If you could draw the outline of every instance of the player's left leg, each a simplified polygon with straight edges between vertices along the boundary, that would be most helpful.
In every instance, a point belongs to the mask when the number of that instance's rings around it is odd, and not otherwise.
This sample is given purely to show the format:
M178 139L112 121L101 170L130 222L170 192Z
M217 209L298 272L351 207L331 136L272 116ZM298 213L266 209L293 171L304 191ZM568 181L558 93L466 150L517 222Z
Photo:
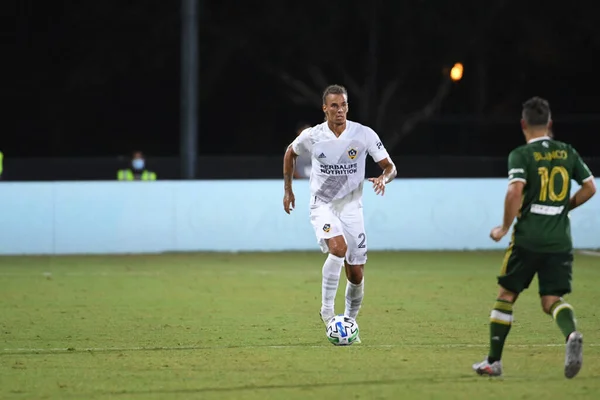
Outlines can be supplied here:
M519 294L500 286L497 297L490 315L490 323L489 327L490 337L490 343L488 355L483 361L473 364L472 368L478 375L493 376L501 376L503 372L502 363L502 356L505 343L512 326L513 316L513 307L519 295Z
M490 343L488 356L481 362L473 364L472 368L477 374L487 376L501 376L503 371L501 362L505 343L512 326L513 316L513 306L522 291L528 288L535 274L535 262L531 258L526 250L511 246L507 249L498 280L499 290L493 309L490 314Z
M345 296L345 310L344 315L354 319L356 318L361 307L364 296L364 264L349 264L347 260L345 263L345 269L347 280Z
M347 245L347 250L345 260L345 268L347 280L345 298L345 315L351 318L356 319L362 304L364 296L364 268L367 258L367 238L365 233L362 206L358 203L351 203L346 206L340 217L342 224Z
M571 292L572 268L573 257L572 253L546 254L544 268L540 269L538 276L539 282L539 291L543 311L552 317L558 326L565 338L566 343L564 373L567 378L572 378L576 376L582 367L583 357L583 341L582 334L577 329L573 307L563 299L563 296Z

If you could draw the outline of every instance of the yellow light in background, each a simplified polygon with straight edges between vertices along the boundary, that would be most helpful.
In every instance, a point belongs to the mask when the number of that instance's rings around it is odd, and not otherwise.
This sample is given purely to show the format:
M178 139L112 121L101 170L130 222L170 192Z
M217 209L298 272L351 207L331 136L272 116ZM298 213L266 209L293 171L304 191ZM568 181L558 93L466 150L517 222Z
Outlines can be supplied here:
M464 68L462 64L460 63L455 63L450 72L450 77L454 82L461 80L462 78Z

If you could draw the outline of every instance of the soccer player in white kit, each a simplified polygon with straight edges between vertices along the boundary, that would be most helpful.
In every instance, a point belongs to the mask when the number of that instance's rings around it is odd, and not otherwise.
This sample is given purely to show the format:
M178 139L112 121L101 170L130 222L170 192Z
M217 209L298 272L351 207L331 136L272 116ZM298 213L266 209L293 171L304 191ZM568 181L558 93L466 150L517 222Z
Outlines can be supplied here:
M367 237L364 226L362 203L362 191L365 178L365 164L368 153L384 172L378 177L369 179L376 194L384 194L386 185L396 177L396 168L377 134L369 127L347 120L348 96L345 87L333 85L324 89L322 110L325 114L325 122L306 129L289 145L284 157L284 211L289 214L295 205L292 183L296 157L303 154L310 154L312 161L310 180L310 219L322 251L329 254L322 268L322 302L320 315L325 325L335 315L334 302L338 287L342 266L345 266L347 280L345 296L345 315L356 320L364 295L364 266L367 260Z

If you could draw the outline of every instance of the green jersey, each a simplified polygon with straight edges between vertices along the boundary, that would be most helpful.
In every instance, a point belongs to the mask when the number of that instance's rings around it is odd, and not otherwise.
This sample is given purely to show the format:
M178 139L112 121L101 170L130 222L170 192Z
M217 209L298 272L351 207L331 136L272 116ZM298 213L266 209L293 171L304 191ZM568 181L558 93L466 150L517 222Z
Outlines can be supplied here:
M513 244L533 251L550 253L559 252L567 252L572 250L572 242L569 217L569 205L572 179L581 185L586 180L593 179L592 173L573 147L565 143L557 141L545 136L531 140L526 144L515 149L510 153L508 161L508 173L510 182L521 181L525 183L521 208L514 229Z

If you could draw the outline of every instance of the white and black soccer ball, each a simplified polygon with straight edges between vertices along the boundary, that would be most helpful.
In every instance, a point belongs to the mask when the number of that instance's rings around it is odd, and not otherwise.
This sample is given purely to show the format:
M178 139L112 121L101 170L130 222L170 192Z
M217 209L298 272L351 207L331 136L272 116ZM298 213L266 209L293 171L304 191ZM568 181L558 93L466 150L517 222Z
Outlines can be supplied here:
M333 345L340 346L345 346L353 344L356 340L359 334L359 328L357 322L352 318L341 315L337 315L327 322L326 334L327 338Z

